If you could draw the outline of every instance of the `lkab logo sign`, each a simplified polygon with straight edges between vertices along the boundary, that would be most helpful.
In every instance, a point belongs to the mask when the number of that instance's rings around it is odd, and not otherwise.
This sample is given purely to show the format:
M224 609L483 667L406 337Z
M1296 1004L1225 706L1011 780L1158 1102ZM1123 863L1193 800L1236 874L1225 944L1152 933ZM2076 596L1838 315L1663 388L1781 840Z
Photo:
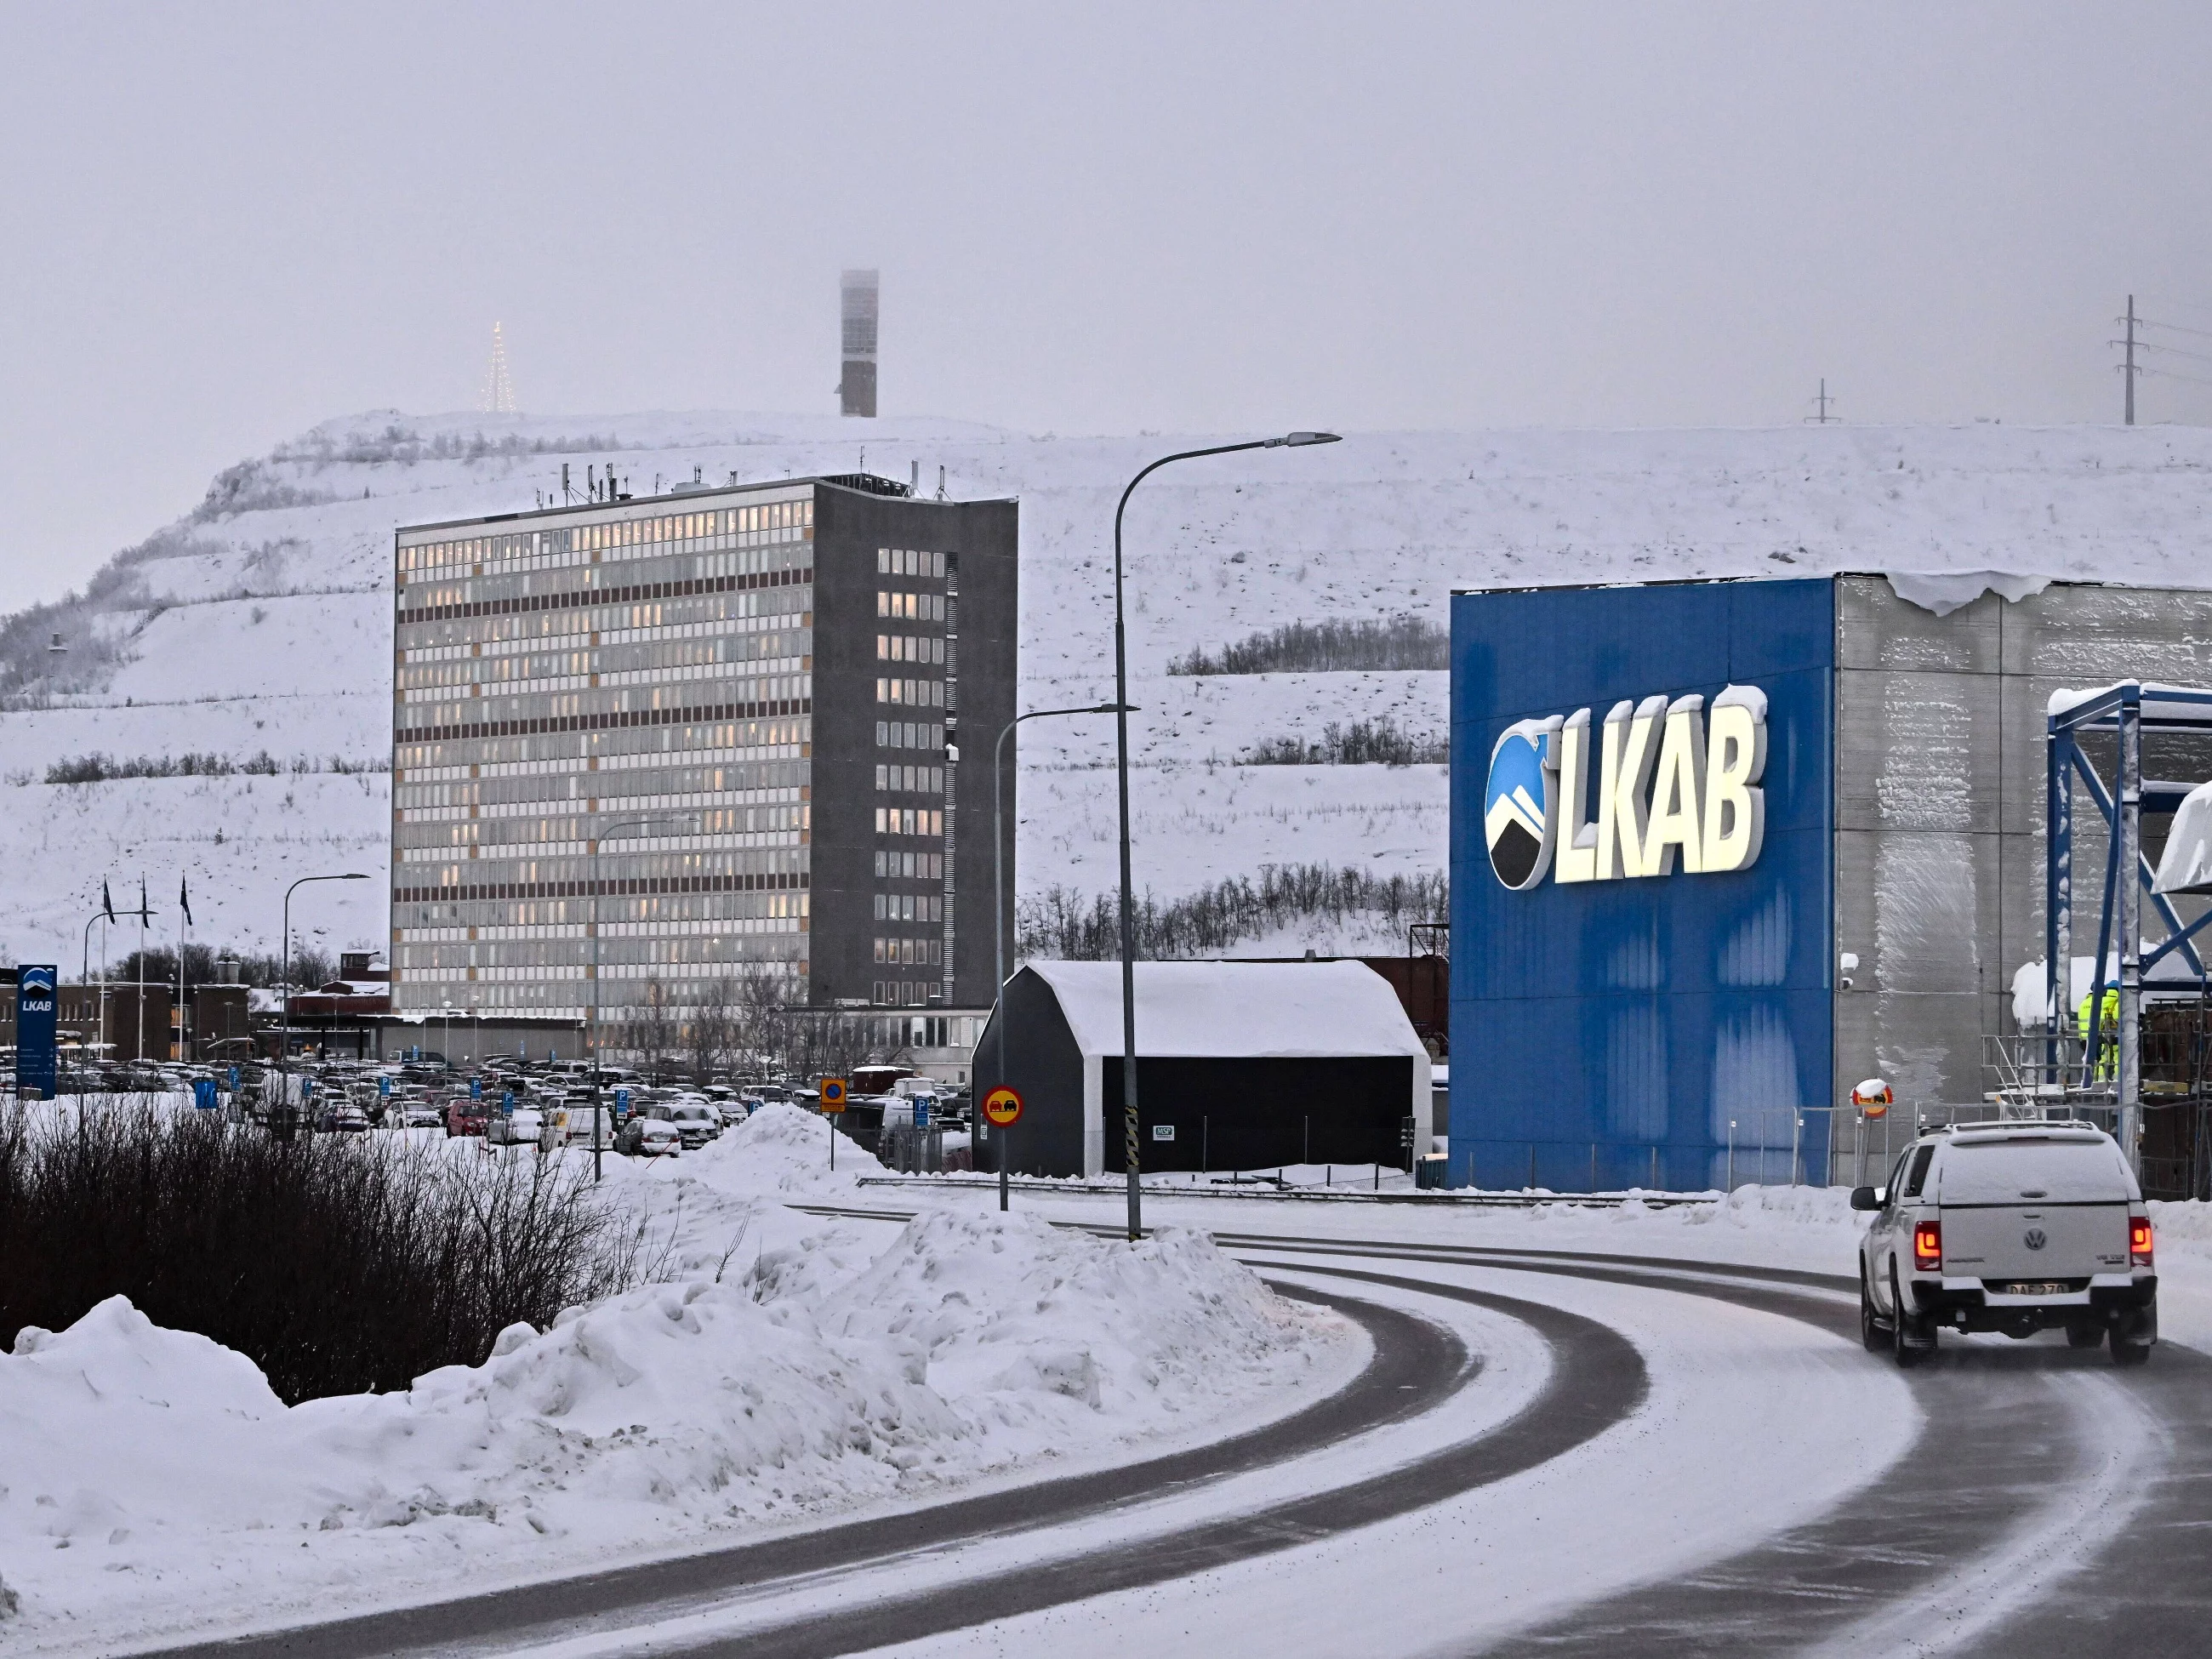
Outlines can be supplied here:
M27 1012L37 1013L53 1013L56 992L56 971L50 968L26 968L21 970L19 981L19 1006Z
M1714 699L1709 714L1701 694L1620 702L1608 712L1598 731L1596 811L1590 817L1591 711L1517 722L1494 745L1485 799L1485 833L1493 871L1503 884L1517 891L1534 888L1548 872L1561 884L1738 871L1754 864L1763 844L1767 699L1757 688L1730 686Z

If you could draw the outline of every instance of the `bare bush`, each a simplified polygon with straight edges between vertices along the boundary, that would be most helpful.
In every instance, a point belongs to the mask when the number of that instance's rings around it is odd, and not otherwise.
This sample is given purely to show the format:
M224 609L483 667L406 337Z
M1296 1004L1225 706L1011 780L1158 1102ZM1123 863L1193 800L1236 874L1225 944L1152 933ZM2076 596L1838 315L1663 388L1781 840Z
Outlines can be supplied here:
M280 1142L258 1128L143 1097L69 1109L0 1107L0 1348L27 1325L63 1328L106 1297L121 1293L159 1324L201 1333L253 1358L287 1402L334 1394L398 1389L441 1364L481 1363L501 1329L520 1320L544 1328L565 1306L622 1291L638 1280L644 1228L598 1198L586 1166L549 1154L487 1155L473 1145L457 1157L445 1144L321 1135Z
M1148 893L1134 905L1135 954L1145 959L1181 959L1215 953L1300 921L1373 919L1397 930L1415 922L1443 921L1448 915L1449 879L1442 872L1379 877L1354 866L1263 866L1258 883L1239 877L1227 878L1184 898L1162 905ZM1120 955L1119 906L1114 895L1085 896L1056 886L1019 907L1017 945L1024 958L1103 961Z
M1449 763L1449 740L1444 736L1404 732L1386 714L1372 721L1355 720L1346 726L1332 721L1324 726L1320 739L1310 741L1290 736L1270 740L1240 757L1237 763L1249 765L1291 765L1382 764L1395 767L1418 764Z
M1316 623L1293 622L1222 647L1215 654L1196 647L1187 657L1170 662L1168 672L1174 675L1253 674L1279 672L1337 672L1444 669L1449 666L1449 634L1425 617L1406 616L1382 619L1328 620Z

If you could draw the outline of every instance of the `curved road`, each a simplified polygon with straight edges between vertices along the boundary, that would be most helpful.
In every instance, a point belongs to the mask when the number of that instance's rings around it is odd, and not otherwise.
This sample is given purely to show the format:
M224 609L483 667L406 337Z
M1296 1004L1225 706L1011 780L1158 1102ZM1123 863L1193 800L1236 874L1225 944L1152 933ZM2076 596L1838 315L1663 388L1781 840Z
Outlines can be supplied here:
M1215 1237L1290 1292L1338 1308L1370 1332L1372 1358L1352 1383L1286 1419L1208 1447L749 1546L508 1591L171 1652L344 1659L375 1654L625 1650L819 1659L967 1632L1139 1589L1194 1593L1221 1571L1426 1511L1546 1464L1637 1416L1650 1382L1636 1343L1603 1321L1547 1303L1544 1285L1565 1278L1721 1304L1797 1322L1824 1351L1856 1340L1856 1284L1824 1274L1618 1255L1222 1231ZM1679 1577L1612 1591L1509 1634L1454 1644L1449 1630L1427 1626L1417 1645L1445 1652L1696 1654L1970 1652L2010 1655L2191 1652L2205 1647L2212 1607L2201 1571L2212 1496L2212 1360L2167 1345L2146 1370L2119 1375L2105 1358L2047 1345L1949 1346L1939 1363L1904 1377L1925 1421L1903 1458L1823 1513ZM1549 1372L1505 1420L1378 1468L1328 1470L1327 1449L1429 1419L1475 1385L1481 1368L1450 1325L1468 1316L1513 1322L1549 1353ZM1312 1484L1289 1495L1197 1518L1169 1502L1267 1469L1296 1479L1310 1467ZM1097 1536L1027 1571L988 1571L969 1547L1109 1522ZM1148 1646L1141 1621L1125 1632L1132 1651Z

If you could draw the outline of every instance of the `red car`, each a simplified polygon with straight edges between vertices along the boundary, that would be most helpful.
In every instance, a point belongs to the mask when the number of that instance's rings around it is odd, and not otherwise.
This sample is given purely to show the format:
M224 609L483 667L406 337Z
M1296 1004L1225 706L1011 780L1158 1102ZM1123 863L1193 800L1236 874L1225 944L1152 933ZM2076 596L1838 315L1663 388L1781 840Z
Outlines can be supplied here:
M450 1102L447 1112L447 1131L449 1137L466 1135L485 1135L489 1112L488 1103L481 1099L460 1097Z

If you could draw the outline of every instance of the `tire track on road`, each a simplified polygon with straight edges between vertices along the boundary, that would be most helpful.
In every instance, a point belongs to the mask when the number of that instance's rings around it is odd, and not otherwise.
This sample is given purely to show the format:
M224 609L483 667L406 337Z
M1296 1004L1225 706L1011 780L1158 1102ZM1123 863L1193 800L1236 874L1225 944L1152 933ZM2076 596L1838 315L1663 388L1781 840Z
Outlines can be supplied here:
M715 1551L288 1629L155 1650L174 1659L356 1659L548 1639L650 1608L659 1618L746 1589L987 1536L1028 1530L1285 1462L1430 1411L1474 1378L1477 1364L1458 1336L1428 1321L1367 1299L1282 1284L1281 1292L1332 1309L1362 1325L1373 1345L1370 1362L1349 1383L1297 1413L1220 1442L1132 1462Z
M995 1574L842 1612L817 1613L780 1625L687 1641L641 1642L653 1652L732 1659L832 1659L1188 1577L1389 1520L1538 1467L1628 1419L1645 1399L1649 1376L1635 1346L1608 1327L1578 1314L1493 1292L1364 1270L1301 1264L1297 1270L1463 1303L1520 1321L1534 1329L1554 1352L1553 1370L1536 1398L1508 1421L1475 1437L1375 1476L1128 1546L1054 1563L1048 1572Z

